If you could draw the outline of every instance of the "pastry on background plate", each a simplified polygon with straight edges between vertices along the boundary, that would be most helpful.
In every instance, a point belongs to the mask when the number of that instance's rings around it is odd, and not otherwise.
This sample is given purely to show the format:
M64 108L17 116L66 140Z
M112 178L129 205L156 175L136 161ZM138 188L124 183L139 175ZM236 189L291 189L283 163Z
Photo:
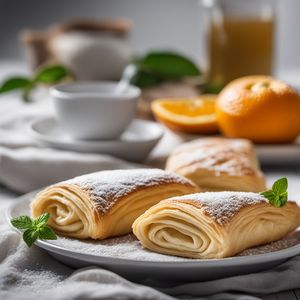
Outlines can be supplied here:
M192 258L223 258L233 256L246 249L254 246L268 243L280 239L300 225L300 209L295 202L287 202L284 206L279 208L272 205L261 194L241 192L206 192L176 197L162 201L148 210L133 223L133 231L144 247L159 253Z
M47 211L51 216L48 224L58 233L63 235L81 239L91 238L94 239L104 239L108 237L117 236L129 233L132 231L131 227L134 220L149 208L163 199L171 197L195 192L199 190L191 181L176 174L158 169L134 169L130 170L124 170L102 171L77 177L51 186L45 189L38 194L31 204L32 217L36 217Z
M198 139L181 145L172 152L167 161L166 165L166 169L186 177L190 179L198 185L202 191L237 191L258 192L266 189L265 179L260 169L252 143L250 141L242 139L230 139L215 137Z

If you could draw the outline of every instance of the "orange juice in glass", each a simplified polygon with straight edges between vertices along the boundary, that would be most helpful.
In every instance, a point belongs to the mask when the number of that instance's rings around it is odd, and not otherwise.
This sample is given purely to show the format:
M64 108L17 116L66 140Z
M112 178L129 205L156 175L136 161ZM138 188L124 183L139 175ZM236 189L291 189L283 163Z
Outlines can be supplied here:
M275 0L202 0L201 3L205 10L206 37L207 75L207 80L209 85L222 87L232 80L241 76L258 74L271 75L273 70L274 41L275 29L275 15L276 5Z

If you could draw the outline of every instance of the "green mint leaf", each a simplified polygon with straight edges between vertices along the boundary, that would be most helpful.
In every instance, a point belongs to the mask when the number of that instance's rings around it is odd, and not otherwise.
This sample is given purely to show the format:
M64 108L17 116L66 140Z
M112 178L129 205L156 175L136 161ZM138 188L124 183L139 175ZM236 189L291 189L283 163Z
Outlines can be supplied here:
M150 52L146 56L136 61L138 70L142 70L156 75L167 80L177 80L185 77L192 76L198 76L202 74L199 69L191 60L186 57L173 52Z
M45 226L39 229L39 238L49 240L56 240L57 238L57 237L55 233L50 227L46 226Z
M42 226L46 225L50 217L50 214L48 213L44 213L42 214L34 220L34 224L39 225L37 226Z
M270 191L266 191L261 193L259 193L263 196L267 199L269 200L267 201L271 202L269 203L275 206L274 204L276 196L275 195L272 190L268 190Z
M2 84L2 85L0 88L0 93L3 93L18 89L22 89L27 87L30 86L31 82L30 80L24 77L13 77L8 79Z
M281 178L274 182L273 186L272 184L272 189L275 194L279 194L279 195L286 192L288 188L288 183L287 178L283 177L284 178Z
M281 201L285 201L286 200L287 202L288 196L288 192L287 191L285 192L280 194Z
M276 195L271 203L271 200L270 203L274 206L278 208L282 206L281 205L280 199L278 195Z
M23 239L30 248L34 242L35 242L37 238L39 238L47 240L53 240L57 239L57 237L55 233L51 228L47 226L47 223L50 217L50 213L43 213L35 219L34 220L28 216L20 216L11 220L11 224L16 228L25 230L23 234Z
M48 67L47 67L43 69L39 70L34 79L34 82L38 83L42 83L51 84L56 83L69 76L70 76L70 74L65 67L64 67L60 65L56 65Z
M23 239L28 246L29 247L31 247L36 240L37 240L38 236L38 231L37 231L34 229L27 229L23 234Z
M275 195L272 190L270 190L260 193L261 195L268 199L274 199L275 197Z
M163 81L163 79L159 76L155 74L147 72L148 71L138 70L137 72L132 78L130 82L133 84L142 88L145 87L157 85Z
M286 178L284 177L285 178L281 178L274 182L272 186L272 190L270 190L260 193L264 197L269 200L270 204L278 208L284 206L287 202L288 198L288 194L287 190L288 186L288 182Z
M33 220L30 217L26 216L21 216L11 219L11 224L18 229L26 229L31 228L33 224Z
M280 207L285 205L287 203L288 199L288 193L286 192L282 193L279 195L279 197Z

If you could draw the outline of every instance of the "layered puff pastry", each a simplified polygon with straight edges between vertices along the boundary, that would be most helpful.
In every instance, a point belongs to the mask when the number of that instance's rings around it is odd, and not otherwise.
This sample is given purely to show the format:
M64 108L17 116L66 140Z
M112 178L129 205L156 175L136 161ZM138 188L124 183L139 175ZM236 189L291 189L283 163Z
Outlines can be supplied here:
M176 197L162 201L148 210L133 223L133 232L144 247L159 253L192 258L223 258L233 256L246 249L254 246L268 243L280 239L300 225L300 209L295 202L289 202L281 208L274 207L262 196L255 193L243 192L206 192Z
M257 192L262 191L266 189L264 176L261 171L251 142L243 139L229 139L228 138L203 138L181 145L172 152L167 161L166 169L177 173L190 179L198 185L202 191L234 191Z
M91 238L94 239L104 239L108 237L117 236L131 232L131 227L134 220L149 208L161 200L173 196L196 192L198 189L191 181L176 174L158 169L134 169L130 170L123 170L103 171L85 175L53 185L45 189L38 194L31 204L32 217L36 217L43 213L48 212L51 216L48 224L58 233L63 235L81 239Z

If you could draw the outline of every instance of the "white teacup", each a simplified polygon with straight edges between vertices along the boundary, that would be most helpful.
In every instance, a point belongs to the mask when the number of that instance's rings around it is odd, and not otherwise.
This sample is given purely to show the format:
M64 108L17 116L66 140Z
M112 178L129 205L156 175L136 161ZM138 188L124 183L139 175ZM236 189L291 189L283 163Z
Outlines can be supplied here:
M73 138L80 139L114 139L120 136L133 119L135 114L137 102L141 92L140 89L134 86L129 86L124 92L116 92L117 83L113 82L89 82L79 81L74 83L60 84L50 88L50 94L54 100L54 105L58 120L61 125Z

